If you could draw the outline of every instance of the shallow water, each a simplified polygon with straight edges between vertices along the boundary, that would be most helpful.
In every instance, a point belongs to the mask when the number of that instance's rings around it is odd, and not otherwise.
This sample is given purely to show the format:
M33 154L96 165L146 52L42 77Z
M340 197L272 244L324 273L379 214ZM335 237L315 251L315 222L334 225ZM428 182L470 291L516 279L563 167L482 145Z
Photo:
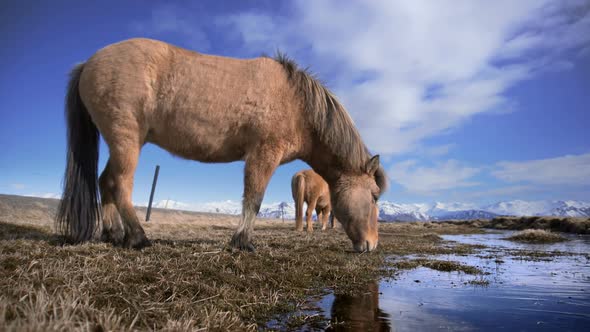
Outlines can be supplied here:
M547 245L520 244L501 240L512 232L482 234L442 236L447 240L489 246L475 254L466 256L448 255L427 256L435 259L456 261L481 268L487 275L472 276L459 272L442 272L422 267L405 271L394 279L381 281L368 285L365 293L357 297L327 295L319 303L320 310L330 322L330 330L387 330L410 331L455 330L465 331L480 330L535 331L544 330L577 331L590 330L590 236L580 236L568 235L571 241ZM550 252L561 252L562 255L530 261L517 254L519 250Z

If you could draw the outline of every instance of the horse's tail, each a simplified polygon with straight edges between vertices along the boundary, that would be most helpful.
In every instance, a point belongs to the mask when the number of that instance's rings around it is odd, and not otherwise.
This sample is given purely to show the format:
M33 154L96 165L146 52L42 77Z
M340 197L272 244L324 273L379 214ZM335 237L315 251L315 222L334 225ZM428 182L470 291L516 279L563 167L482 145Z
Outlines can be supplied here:
M70 74L65 103L65 115L67 126L67 163L64 176L62 198L56 216L56 230L65 236L69 242L78 243L91 240L100 219L100 206L98 190L97 175L99 144L99 133L80 97L79 90L79 81L84 68L84 63L75 66Z
M302 221L303 215L303 208L305 189L305 177L301 174L297 173L294 177L293 175L291 186L292 184L292 193L294 201L295 201L296 219L297 222Z

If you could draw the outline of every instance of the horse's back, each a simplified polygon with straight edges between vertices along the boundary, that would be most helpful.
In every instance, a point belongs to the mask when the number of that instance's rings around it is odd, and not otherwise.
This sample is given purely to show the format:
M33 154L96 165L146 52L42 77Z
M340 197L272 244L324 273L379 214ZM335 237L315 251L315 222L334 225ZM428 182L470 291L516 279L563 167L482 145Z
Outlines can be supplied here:
M134 38L111 44L97 51L85 64L81 80L81 89L103 98L102 92L124 87L128 93L156 93L155 97L160 102L167 102L182 97L189 102L197 97L215 95L231 101L249 97L262 89L272 89L273 84L283 88L287 80L281 65L269 58L242 59L203 54L160 41L146 38ZM264 98L267 94L258 94ZM143 89L137 90L139 84Z
M263 142L290 142L283 144L293 151L285 151L285 160L292 160L300 149L301 133L304 121L293 98L294 92L281 65L271 58L240 59L202 54L151 39L131 39L110 45L98 51L86 62L80 84L80 94L98 128L109 142L109 130L116 121L125 120L127 127L134 128L141 133L143 142L151 142L176 155L189 159L211 162L225 162L244 159L250 150L255 149Z
M99 50L86 61L80 78L79 93L84 103L100 131L104 134L115 119L134 120L143 117L155 109L155 101L157 97L155 93L157 82L161 72L169 57L169 46L165 43L148 39L131 39L109 45Z

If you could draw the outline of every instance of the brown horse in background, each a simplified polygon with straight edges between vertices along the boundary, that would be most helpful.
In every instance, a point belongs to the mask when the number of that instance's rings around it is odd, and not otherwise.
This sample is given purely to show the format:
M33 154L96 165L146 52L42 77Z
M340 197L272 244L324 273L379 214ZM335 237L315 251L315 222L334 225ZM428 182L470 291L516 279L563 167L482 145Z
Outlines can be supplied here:
M313 232L312 218L312 214L315 209L317 218L322 225L322 230L326 229L331 210L331 204L329 186L323 178L312 170L310 169L298 172L292 177L291 183L292 195L295 202L296 220L296 231L303 231L303 207L304 201L307 205L306 216L307 228L307 232ZM332 227L334 226L332 219Z
M134 175L142 146L147 143L153 143L180 157L205 162L220 162L245 161L242 218L230 244L236 248L254 250L251 241L255 217L259 211L266 187L274 171L279 165L298 159L305 161L328 182L332 192L332 208L357 251L370 251L376 247L378 241L376 200L386 187L386 178L377 156L371 157L349 115L333 94L311 75L298 67L293 61L280 54L275 58L238 59L200 54L159 41L147 39L131 39L104 47L72 70L66 100L66 109L68 148L63 195L56 219L58 229L74 243L87 241L100 234L105 241L131 248L141 248L149 244L132 204ZM108 162L98 181L98 159L99 133L103 136L110 153Z

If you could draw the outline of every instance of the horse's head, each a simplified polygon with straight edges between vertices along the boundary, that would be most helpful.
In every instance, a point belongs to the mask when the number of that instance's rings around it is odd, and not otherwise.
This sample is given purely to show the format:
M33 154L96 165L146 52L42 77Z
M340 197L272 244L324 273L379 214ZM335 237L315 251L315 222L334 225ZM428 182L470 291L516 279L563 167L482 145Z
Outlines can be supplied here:
M377 154L367 162L362 173L363 174L353 174L343 173L335 183L331 189L333 210L338 220L342 225L348 236L351 240L355 251L361 252L374 250L377 246L378 242L378 210L377 201L383 189L385 181L385 176L379 162L379 157Z

